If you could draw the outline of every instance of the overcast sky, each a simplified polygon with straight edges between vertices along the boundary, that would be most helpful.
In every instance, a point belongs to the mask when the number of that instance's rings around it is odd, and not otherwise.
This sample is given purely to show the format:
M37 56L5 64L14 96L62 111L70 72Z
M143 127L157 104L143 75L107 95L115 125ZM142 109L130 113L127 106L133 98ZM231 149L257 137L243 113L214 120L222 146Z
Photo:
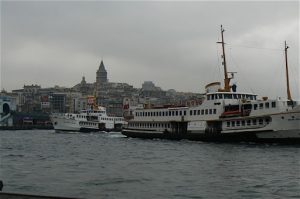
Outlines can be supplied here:
M225 30L226 54L228 63L228 71L237 72L235 80L239 91L254 92L262 96L279 97L286 97L285 69L284 60L284 41L288 41L289 49L290 82L292 87L292 95L299 99L299 2L238 2L103 2L99 1L89 2L65 2L61 1L43 2L1 2L1 89L9 90L22 88L24 84L37 84L43 87L51 87L55 85L70 87L80 82L83 75L89 83L96 82L96 72L102 58L108 73L109 82L124 82L140 88L144 81L151 81L163 89L174 89L178 91L204 92L204 85L214 81L223 81L223 69L221 65L221 46L215 43L220 39L220 25L223 24Z

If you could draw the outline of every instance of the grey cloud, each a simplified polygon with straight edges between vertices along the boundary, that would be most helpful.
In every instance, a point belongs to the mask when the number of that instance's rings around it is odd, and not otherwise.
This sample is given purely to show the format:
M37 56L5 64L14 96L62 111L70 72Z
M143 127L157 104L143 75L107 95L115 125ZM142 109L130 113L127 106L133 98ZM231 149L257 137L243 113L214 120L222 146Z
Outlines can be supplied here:
M298 2L1 2L2 6L1 15L1 83L2 87L10 90L21 87L25 83L37 83L45 87L57 84L71 86L79 82L83 73L89 82L95 81L95 73L102 56L111 81L122 82L127 82L139 88L144 80L152 80L159 86L165 89L172 88L183 91L202 92L206 83L217 80L222 81L222 71L219 70L220 64L217 57L220 53L216 41L220 38L219 25L223 24L226 30L225 35L226 42L235 44L271 48L282 48L281 44L284 39L288 40L291 46L290 64L293 71L299 71L298 46L299 24ZM274 64L279 68L282 60L282 52L239 48L229 45L227 47L230 70L235 70L239 72L236 80L239 84L239 89L244 88L249 91L253 90L262 95L285 95L284 85L278 89L272 90L278 81L272 80L270 71ZM284 31L291 27L291 21L295 21L298 25L289 32ZM295 72L291 78L299 80L299 73ZM230 57L230 53L239 66L238 69ZM299 94L299 87L294 86L293 90ZM276 78L283 78L280 72ZM11 81L12 77L18 81Z

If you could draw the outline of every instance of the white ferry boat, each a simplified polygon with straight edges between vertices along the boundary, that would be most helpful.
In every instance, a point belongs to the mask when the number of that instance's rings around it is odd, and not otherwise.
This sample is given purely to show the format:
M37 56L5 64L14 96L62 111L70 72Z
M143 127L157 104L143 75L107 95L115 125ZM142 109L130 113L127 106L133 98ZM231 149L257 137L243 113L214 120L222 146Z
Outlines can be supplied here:
M53 124L54 128L57 132L64 131L82 132L105 131L120 131L125 122L123 117L115 117L107 115L105 107L98 107L97 109L83 110L79 114L73 113L63 113L65 114L60 113L52 114L51 116L51 120Z
M133 119L128 122L128 126L122 130L123 134L129 137L148 138L185 139L207 141L227 141L231 142L236 141L291 142L300 142L300 103L292 100L289 88L287 57L287 51L288 47L285 45L287 84L287 90L288 96L287 100L283 100L277 99L273 100L266 97L259 99L256 94L250 93L236 92L236 85L230 85L230 81L233 77L233 73L229 78L227 70L223 34L224 30L221 25L222 42L221 40L223 52L224 78L224 88L221 88L221 82L216 82L206 85L206 93L204 98L202 104L194 107L172 107L139 109L135 110Z

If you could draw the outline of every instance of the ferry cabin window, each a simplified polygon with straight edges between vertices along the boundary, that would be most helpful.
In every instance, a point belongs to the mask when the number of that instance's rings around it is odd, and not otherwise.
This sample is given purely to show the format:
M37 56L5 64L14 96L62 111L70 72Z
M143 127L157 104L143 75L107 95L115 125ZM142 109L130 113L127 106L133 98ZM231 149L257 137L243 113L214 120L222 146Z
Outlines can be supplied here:
M178 111L176 111L176 116L178 116Z
M254 104L254 110L257 110L258 104Z
M238 99L238 95L237 94L233 94L233 98L236 99Z
M196 111L199 113L196 114L200 115L200 110Z
M242 120L241 123L242 126L245 126L245 120Z
M236 126L240 126L240 121L237 121L236 124Z
M263 119L259 119L259 124L262 125L263 123Z
M272 108L275 108L276 106L276 102L272 102L271 104Z
M190 111L190 115L192 115L193 111L191 109Z
M212 114L212 109L209 109L209 114Z
M218 98L221 99L223 99L223 95L222 94L218 94Z
M260 109L263 109L263 103L260 103L259 106Z
M208 113L208 109L205 109L205 113L207 116Z
M227 127L230 127L230 123L231 122L227 121Z
M197 113L197 110L194 110L194 115L198 114Z
M269 108L269 102L266 102L265 104L265 108Z
M201 115L204 115L204 109L201 110Z
M247 120L247 126L250 126L251 124L251 120Z
M211 95L211 99L214 100L214 95Z
M182 111L180 111L180 116L182 116Z
M224 94L224 99L232 99L232 94Z
M207 100L210 100L211 96L209 95L207 95Z
M232 127L235 127L235 121L232 121L231 124Z
M184 115L186 115L186 111L184 111Z
M216 114L217 110L216 112L216 109L213 109L213 114Z
M256 125L257 123L256 119L253 119L252 121L253 125Z

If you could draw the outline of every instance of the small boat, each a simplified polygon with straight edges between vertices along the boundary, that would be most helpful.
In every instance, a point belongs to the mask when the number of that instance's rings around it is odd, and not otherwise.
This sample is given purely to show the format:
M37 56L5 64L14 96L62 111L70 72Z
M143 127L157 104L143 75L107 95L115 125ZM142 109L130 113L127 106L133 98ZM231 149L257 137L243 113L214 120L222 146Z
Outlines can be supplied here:
M136 109L132 119L128 121L128 125L122 130L123 134L129 137L146 138L183 139L207 141L220 141L233 142L237 141L288 142L288 143L295 142L300 143L300 102L292 100L289 85L287 58L287 46L285 42L286 73L287 79L287 100L275 99L269 99L266 97L259 99L257 95L252 93L238 92L235 85L230 85L230 81L234 78L234 73L227 72L223 34L224 30L221 25L221 31L222 41L217 43L222 44L224 73L224 87L222 88L220 82L214 82L209 84L205 87L206 93L201 104L193 107L183 107L161 108L149 107Z
M106 108L98 106L99 107L92 106L92 108L87 110L81 110L80 113L53 113L50 117L54 128L56 132L92 132L103 131L107 132L112 131L121 131L122 127L125 123L124 118L120 117L108 116L106 112Z

